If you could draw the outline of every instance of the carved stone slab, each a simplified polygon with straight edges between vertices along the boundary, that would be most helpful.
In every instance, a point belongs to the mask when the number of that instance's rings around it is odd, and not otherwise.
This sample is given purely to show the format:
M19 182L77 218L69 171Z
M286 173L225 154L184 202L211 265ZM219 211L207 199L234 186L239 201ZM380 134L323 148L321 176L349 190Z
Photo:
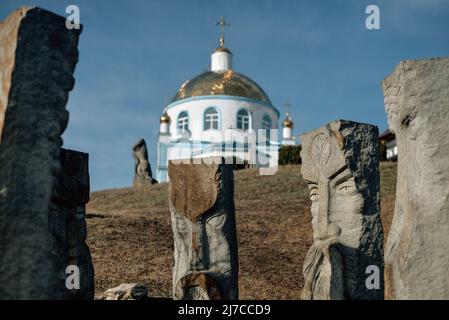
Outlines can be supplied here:
M220 165L214 164L210 165L204 164L188 165L172 164L170 167L170 199L173 206L177 212L183 214L192 221L196 221L203 214L213 207L217 200L220 183L218 174Z
M0 71L0 128L2 132L0 149L0 299L60 299L65 298L66 261L58 255L58 242L49 228L49 213L51 209L55 186L62 169L60 159L61 135L67 126L68 113L65 109L69 91L73 88L74 83L73 72L78 59L77 47L80 30L65 28L65 18L38 8L20 8L0 24Z
M174 240L173 299L201 300L238 299L238 257L236 236L233 171L232 165L220 164L182 164L178 162L169 161L169 173L170 207ZM215 158L206 158L206 163L220 163L224 160L220 157Z
M51 207L49 221L51 231L58 241L58 248L61 257L65 257L65 264L79 267L80 275L80 287L76 289L67 290L66 295L68 299L94 299L94 270L91 256L89 248L86 243L87 235L87 231L85 211L85 207L89 199L90 183L89 179L88 160L88 154L72 150L65 149L61 149L60 155L60 159L62 167L62 174L58 176L57 182Z
M449 57L432 59L401 62L390 76L383 81L383 87L390 130L395 131L398 150L398 170L395 207L395 212L387 242L385 266L386 298L391 299L449 299L449 126Z
M379 194L379 175L378 130L375 126L343 120L338 120L301 136L302 149L301 153L302 163L301 172L309 187L310 195L314 243L307 253L303 270L305 281L301 299L383 299L383 233L380 217ZM378 288L374 289L366 287L366 268L371 265L377 266L379 282Z

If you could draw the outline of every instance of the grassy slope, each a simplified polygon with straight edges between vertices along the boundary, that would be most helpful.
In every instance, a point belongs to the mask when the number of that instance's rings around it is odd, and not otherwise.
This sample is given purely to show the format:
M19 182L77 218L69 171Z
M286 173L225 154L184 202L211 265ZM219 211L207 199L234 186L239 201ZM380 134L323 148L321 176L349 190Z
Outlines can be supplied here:
M248 169L235 172L235 195L240 262L239 285L241 299L298 299L304 282L301 273L303 260L312 240L311 223L307 188L302 180L299 166L284 166L279 168L278 173L272 176L260 176L257 169ZM171 297L171 274L173 247L168 202L168 184L154 185L149 191L136 191L130 188L100 191L92 193L88 208L88 225L89 231L88 242L92 252L96 276L96 289L97 293L122 283L142 282L148 285L151 296ZM385 230L388 231L393 211L396 175L396 165L386 163L381 165L382 216Z

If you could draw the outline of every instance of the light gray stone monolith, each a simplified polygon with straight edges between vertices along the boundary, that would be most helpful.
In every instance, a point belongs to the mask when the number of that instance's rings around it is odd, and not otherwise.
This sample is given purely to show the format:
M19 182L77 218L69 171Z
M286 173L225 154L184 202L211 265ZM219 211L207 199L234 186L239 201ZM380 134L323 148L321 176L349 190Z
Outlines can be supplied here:
M314 242L305 259L303 269L305 284L301 294L301 299L326 300L353 299L383 299L384 294L383 277L383 232L380 216L378 129L372 125L342 120L338 120L313 131L304 134L300 137L302 145L301 155L302 161L301 171L304 179L308 185L310 194L313 234Z
M236 232L233 171L232 165L221 163L224 159L220 157L204 158L204 164L183 164L176 161L169 161L169 187L170 195L169 199L174 240L173 297L180 300L225 300L238 298L238 258Z
M426 60L404 61L397 66L392 74L383 81L385 104L390 130L396 134L398 153L398 166L395 211L386 246L385 275L387 299L449 299L449 123L449 58L436 58Z
M65 108L69 92L74 86L73 74L78 58L77 47L80 29L67 29L65 23L66 19L39 8L24 7L15 11L0 24L0 130L1 134L0 157L0 299L68 299L66 284L67 255L61 255L61 244L66 238L57 238L52 225L51 213L57 182L64 175L60 157L62 141L61 136L68 124L68 113Z

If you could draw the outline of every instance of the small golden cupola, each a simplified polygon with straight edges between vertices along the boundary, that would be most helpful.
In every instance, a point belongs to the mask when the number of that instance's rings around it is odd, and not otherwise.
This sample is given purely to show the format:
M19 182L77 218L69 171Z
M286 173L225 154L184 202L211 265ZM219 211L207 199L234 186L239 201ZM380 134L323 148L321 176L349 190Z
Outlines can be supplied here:
M165 107L162 115L160 118L160 133L163 134L168 134L170 133L170 129L171 119L167 112L167 108Z
M160 122L161 124L164 123L170 124L171 123L171 119L166 110L165 108L164 111L164 112L160 118Z
M283 122L283 127L287 128L291 128L291 130L294 126L294 124L288 112L286 113L286 117L284 121Z
M285 106L286 110L286 117L284 121L283 122L283 130L282 141L282 145L296 145L296 139L293 135L292 132L294 125L294 124L291 117L289 113L290 104L286 102Z

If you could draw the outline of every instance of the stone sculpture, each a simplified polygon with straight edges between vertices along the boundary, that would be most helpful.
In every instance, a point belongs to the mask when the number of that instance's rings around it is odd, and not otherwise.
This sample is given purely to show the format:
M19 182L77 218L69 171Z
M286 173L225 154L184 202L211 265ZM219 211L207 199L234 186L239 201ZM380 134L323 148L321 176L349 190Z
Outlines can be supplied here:
M135 176L133 182L134 187L143 187L157 183L157 181L152 177L152 173L150 164L148 158L148 154L146 144L144 139L140 139L132 148L133 152L133 156L135 160Z
M449 253L447 247L449 243L449 91L449 58L436 58L426 60L404 61L397 66L392 74L383 81L385 104L390 130L396 134L398 153L398 166L395 211L386 246L385 263L386 299L449 299Z
M60 159L61 135L68 124L68 113L65 109L69 91L74 87L73 73L78 59L77 43L81 29L66 29L64 18L39 8L22 7L0 23L0 130L1 134L0 157L0 299L67 299L66 277L67 255L60 255L61 239L57 239L52 231L51 219L55 187L64 170Z
M301 299L383 299L383 281L379 278L379 287L374 289L366 287L366 279L370 274L365 273L369 265L377 266L381 279L383 271L383 231L380 218L379 193L379 175L378 130L375 126L342 120L338 120L301 136L302 149L301 156L303 164L301 170L304 179L308 185L310 193L313 233L314 242L305 259L303 269L305 284L301 294Z
M185 300L203 300L238 299L238 261L233 184L233 174L232 165L222 164L223 159L219 157L204 158L202 164L183 164L176 161L169 161L169 173L170 207L174 241L173 295L174 299Z
M71 299L75 299L94 300L94 270L91 256L89 248L86 243L87 231L85 212L86 210L85 206L89 200L90 188L88 165L88 154L71 150L61 149L60 156L63 171L58 177L52 203L51 202L49 221L51 231L58 241L60 256L66 258L66 265L78 266L80 273L80 285L79 289L75 289L67 290L66 298Z

